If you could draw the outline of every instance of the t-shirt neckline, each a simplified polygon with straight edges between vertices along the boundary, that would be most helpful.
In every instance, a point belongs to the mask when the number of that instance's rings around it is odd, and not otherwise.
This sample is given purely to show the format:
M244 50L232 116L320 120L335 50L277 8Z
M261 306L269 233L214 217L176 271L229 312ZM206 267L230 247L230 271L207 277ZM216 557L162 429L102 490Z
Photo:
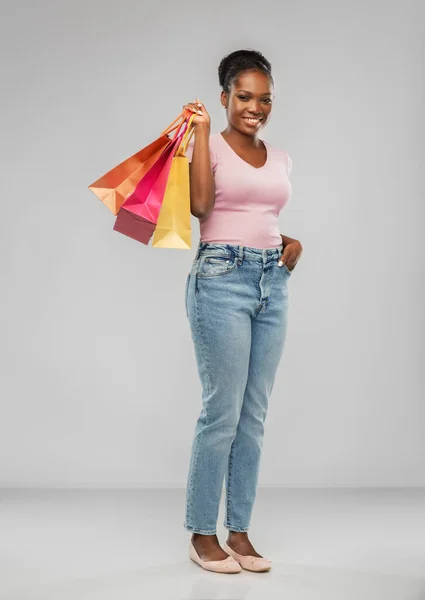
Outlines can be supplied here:
M264 164L260 167L256 167L252 165L238 155L235 151L230 145L224 137L221 132L218 132L219 137L221 138L223 142L229 149L238 159L249 167L257 171L259 171L265 168L268 164L270 156L270 152L267 143L263 140L259 140L262 141L266 149L266 160Z

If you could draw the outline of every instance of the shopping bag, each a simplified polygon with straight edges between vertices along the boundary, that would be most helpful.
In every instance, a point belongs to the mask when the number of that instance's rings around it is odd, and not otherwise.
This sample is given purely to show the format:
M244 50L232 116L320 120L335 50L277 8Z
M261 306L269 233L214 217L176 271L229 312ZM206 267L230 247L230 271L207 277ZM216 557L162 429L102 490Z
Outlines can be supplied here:
M138 184L137 194L128 198L120 208L113 229L144 244L148 244L155 229L157 220L165 191L173 157L180 144L184 142L186 133L192 126L192 122L195 115L188 112L189 119L184 122L183 129L163 153L156 163Z
M157 161L145 175L129 198L122 204L117 216L113 229L144 244L148 244L155 229L165 192L173 158L181 145L187 145L186 141L192 129L192 124L195 114L191 112L187 115L181 131L164 151Z
M144 244L148 245L156 226L156 221L152 215L151 219L149 209L144 208L146 201L151 197L157 204L161 202L166 188L168 173L171 166L171 160L178 144L182 138L178 138L167 147L157 161L142 180L144 193L143 197L139 194L140 202L133 200L131 204L128 204L129 198L122 205L117 215L113 228L113 230L132 238Z
M193 128L180 147L173 158L164 196L153 238L152 245L154 247L182 249L191 249L191 220L190 197L189 164L188 158L185 155L187 146L193 133Z
M174 139L175 139L183 121L187 116L187 111L183 111L163 132L159 137L147 146L112 169L89 186L88 187L105 205L115 216L124 202L133 192L139 182L142 178L151 168L169 145L173 141L169 134L175 130Z

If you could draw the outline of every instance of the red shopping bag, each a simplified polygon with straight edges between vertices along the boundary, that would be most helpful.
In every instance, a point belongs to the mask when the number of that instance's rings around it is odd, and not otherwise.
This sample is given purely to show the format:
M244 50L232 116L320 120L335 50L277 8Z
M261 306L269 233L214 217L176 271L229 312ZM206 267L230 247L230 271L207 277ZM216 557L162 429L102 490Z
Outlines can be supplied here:
M122 205L118 213L113 229L144 244L148 245L156 227L165 192L173 158L185 141L191 132L194 113L189 113L183 125L183 129L163 152L155 163L138 184L133 192Z

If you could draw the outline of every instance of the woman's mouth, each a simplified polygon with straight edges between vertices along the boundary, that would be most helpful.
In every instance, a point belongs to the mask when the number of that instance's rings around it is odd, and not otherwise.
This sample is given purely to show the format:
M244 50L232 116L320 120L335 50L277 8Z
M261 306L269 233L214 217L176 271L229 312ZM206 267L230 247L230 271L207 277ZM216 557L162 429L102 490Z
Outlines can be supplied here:
M243 117L243 118L247 124L251 126L255 126L259 124L260 123L262 119L258 118L251 118Z

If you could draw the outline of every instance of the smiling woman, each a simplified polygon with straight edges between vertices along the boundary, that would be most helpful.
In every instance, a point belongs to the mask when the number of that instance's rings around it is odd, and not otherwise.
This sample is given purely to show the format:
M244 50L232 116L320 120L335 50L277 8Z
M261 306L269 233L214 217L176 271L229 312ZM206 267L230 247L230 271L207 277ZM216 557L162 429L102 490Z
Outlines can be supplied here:
M237 78L231 79L232 73L231 69L223 74L222 81L223 90L221 96L222 104L227 110L227 115L229 123L234 128L238 120L242 124L251 130L250 133L251 137L253 132L257 133L260 129L264 128L268 121L272 110L273 90L273 81L270 69L266 68L263 72L251 69L247 69L241 73ZM255 140L245 140L246 146L256 147ZM232 127L227 127L228 135L232 137Z
M290 271L278 263L292 245L291 257L296 255L299 242L291 239L285 246L278 227L278 215L290 200L292 188L289 179L292 162L287 152L259 138L258 134L270 120L274 93L270 64L261 53L251 50L239 50L223 58L218 69L222 104L226 111L227 127L221 132L210 133L210 117L203 102L189 103L184 107L197 113L194 118L195 136L186 150L190 165L191 210L200 220L200 244L186 281L185 300L202 388L202 409L196 424L187 483L185 528L192 533L189 557L205 569L230 573L240 570L265 571L271 569L271 562L257 553L248 537L248 533L256 492L267 407L286 335ZM224 478L226 483L226 512L224 526L230 531L224 551L219 544L215 530Z
M202 116L195 116L195 138L188 146L187 155L191 164L191 204L193 214L200 219L201 242L220 243L224 241L230 244L261 248L278 248L283 242L279 231L278 214L290 202L292 187L289 179L292 163L287 152L259 138L259 133L270 121L272 111L273 83L270 73L250 68L239 72L230 83L226 83L229 76L225 70L222 79L224 88L221 94L221 101L227 116L227 128L220 132L210 133L209 126L197 122ZM207 113L204 105L202 110L204 118Z
M261 124L265 125L265 118L263 114L248 114L242 117L246 120L247 124L255 126ZM240 102L245 103L249 103L252 99L253 93L249 91L241 89L236 91L236 97ZM272 92L267 92L265 93L260 93L259 98L260 105L272 105Z

